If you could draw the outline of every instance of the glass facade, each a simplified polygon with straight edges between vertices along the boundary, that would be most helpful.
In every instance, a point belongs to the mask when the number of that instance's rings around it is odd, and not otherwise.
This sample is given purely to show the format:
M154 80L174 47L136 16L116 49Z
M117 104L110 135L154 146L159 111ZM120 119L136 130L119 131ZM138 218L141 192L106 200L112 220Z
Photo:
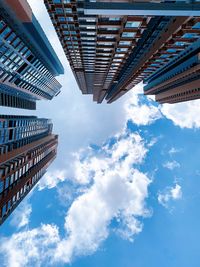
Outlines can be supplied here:
M2 2L0 12L0 90L2 101L0 101L1 105L18 107L21 108L26 108L35 109L35 106L28 103L35 103L36 100L43 99L51 99L60 92L61 84L55 79L55 75L49 67L49 66L40 55L38 51L38 47L34 47L31 41L31 36L29 39L28 33L24 38L24 32L22 36L21 30L23 32L23 24L17 28L14 23L16 20L16 25L18 22L17 18L11 18L15 21L11 21L10 14ZM19 100L21 97L27 104L20 104ZM7 95L6 100L2 99ZM38 42L40 45L40 40L38 37ZM31 21L30 24L34 24ZM16 97L17 101L14 101ZM26 33L25 28L24 31Z
M113 1L100 0L96 1L66 1L44 0L47 9L70 64L78 84L81 90L84 94L93 94L93 99L100 104L105 97L109 104L116 100L131 89L137 84L142 81L146 84L145 93L148 93L147 88L150 83L160 75L162 69L166 69L170 64L180 57L183 58L194 52L192 46L196 43L196 53L198 53L200 36L199 25L200 21L199 17L177 16L179 17L167 16L162 16L158 14L155 16L145 15L141 16L125 15L119 7L121 3L128 4L129 8L136 3L143 2L143 1ZM156 3L164 3L173 5L176 1L156 1ZM145 1L150 6L154 1ZM187 2L182 1L182 6ZM88 10L88 2L91 6Z
M52 129L52 124L50 120L48 119L38 119L37 117L31 116L18 116L0 115L0 155L6 153L38 139L39 138L47 136L51 131Z
M117 82L117 77L129 56L132 50L137 44L140 39L142 34L146 29L150 20L149 18L139 16L135 17L115 16L100 16L84 15L84 1L64 1L44 0L45 3L66 55L82 93L87 94L93 94L93 99L99 103L103 100L112 84Z
M0 152L0 224L4 222L4 221L44 174L49 164L53 161L56 156L56 153L58 141L58 136L51 134L52 130L52 125L50 121L46 119L37 119L36 117L0 116L0 129L1 135Z

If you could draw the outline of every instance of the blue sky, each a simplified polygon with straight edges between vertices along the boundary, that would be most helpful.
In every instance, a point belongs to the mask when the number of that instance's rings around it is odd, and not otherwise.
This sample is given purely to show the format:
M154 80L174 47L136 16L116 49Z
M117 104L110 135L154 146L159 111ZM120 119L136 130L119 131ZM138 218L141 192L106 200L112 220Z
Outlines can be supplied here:
M54 132L59 134L59 143L58 156L38 185L18 207L0 229L1 242L0 247L0 257L2 265L7 267L30 266L43 266L104 267L108 266L125 267L178 267L198 267L200 259L199 248L200 230L199 232L200 214L199 210L200 200L199 133L200 121L199 117L200 107L199 100L181 104L160 106L151 99L142 96L142 85L135 88L128 94L111 105L104 104L98 105L92 102L92 96L83 96L79 91L42 2L37 0L29 0L35 14L41 23L48 37L62 61L67 75L58 78L63 86L61 94L50 102L42 101L35 112L23 111L23 114L33 114L42 117L52 118L54 125ZM21 110L9 109L1 107L1 113L22 114Z

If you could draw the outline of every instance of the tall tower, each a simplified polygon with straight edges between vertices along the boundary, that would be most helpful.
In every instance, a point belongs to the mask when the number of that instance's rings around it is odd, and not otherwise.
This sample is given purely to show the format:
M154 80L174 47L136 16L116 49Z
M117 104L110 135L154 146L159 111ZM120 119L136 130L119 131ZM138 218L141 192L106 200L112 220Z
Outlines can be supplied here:
M36 109L36 100L45 99L51 99L59 93L61 86L54 77L64 72L63 67L53 49L26 0L5 0L0 2L0 105L4 106L28 109Z
M144 1L120 0L75 1L55 0L44 0L47 9L62 45L78 84L83 94L93 94L93 100L100 103L105 99L110 103L116 100L127 92L142 80L146 85L144 89L145 94L156 94L156 98L159 102L163 103L167 102L171 103L199 98L199 85L200 81L199 68L200 36L200 3L196 1L152 1L148 0Z
M0 115L0 224L2 224L5 220L18 205L40 179L42 177L50 163L55 160L58 142L58 136L52 134L52 124L50 120L46 119L39 119L33 116L18 116Z

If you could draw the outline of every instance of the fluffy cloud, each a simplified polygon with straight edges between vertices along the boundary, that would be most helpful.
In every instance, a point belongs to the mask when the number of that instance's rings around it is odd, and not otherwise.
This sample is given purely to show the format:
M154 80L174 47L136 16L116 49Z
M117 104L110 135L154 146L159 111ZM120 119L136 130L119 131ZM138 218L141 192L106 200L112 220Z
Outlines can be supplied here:
M183 103L173 104L174 105L166 104L162 105L162 106L161 110L164 116L169 119L172 120L175 125L178 126L182 128L199 128L200 126L200 118L198 115L200 112L200 100L194 100L196 101L192 101Z
M134 240L135 236L141 232L143 228L143 219L151 214L146 205L146 199L148 196L148 187L151 182L147 175L138 170L138 166L142 164L149 149L155 143L146 144L138 133L131 133L125 126L122 131L117 134L101 146L90 147L85 150L81 149L79 152L74 154L74 162L70 161L71 169L74 170L71 180L77 185L78 194L73 201L71 194L64 195L64 201L71 201L72 203L65 216L65 237L60 237L56 226L46 225L27 231L23 231L4 240L4 247L0 248L3 253L7 255L11 260L7 262L7 266L13 266L13 258L9 255L13 250L20 255L19 261L17 257L18 266L25 266L29 264L36 265L44 265L45 260L54 265L60 262L70 263L77 256L91 254L99 248L104 240L108 237L111 231L130 241ZM63 171L50 171L41 180L39 184L39 190L46 188L52 188L66 180L66 173ZM127 120L133 120L133 113L131 109L143 110L143 106L137 97L132 96L127 104ZM139 124L150 124L161 116L158 109L148 104L148 108L151 114L148 118L140 118ZM112 221L118 222L118 227L112 228ZM62 189L58 197L62 203ZM49 231L45 232L45 226ZM57 186L57 191L60 191Z
M23 231L14 234L9 238L1 238L0 250L1 256L1 261L3 258L2 266L18 267L27 266L41 266L43 262L48 262L52 257L56 245L59 241L59 235L58 230L56 226L47 224L31 230Z
M180 149L178 149L174 147L172 147L169 151L168 153L171 155L178 153L182 150Z
M176 169L174 168L179 168L180 166L180 165L177 161L173 160L174 161L168 161L163 164L163 167L167 168L171 170Z
M166 208L168 208L171 202L175 200L178 200L182 198L182 190L180 185L176 183L174 187L167 187L163 192L159 192L158 197L158 202Z
M86 156L83 152L76 156L75 166L76 166L75 178L76 182L83 186L87 185L85 192L75 199L70 208L65 219L65 228L69 238L63 240L59 244L55 254L56 261L62 258L69 263L74 256L93 253L107 237L109 234L109 227L112 220L118 220L122 222L122 227L117 232L126 239L133 240L135 235L139 233L142 229L142 224L138 218L149 216L149 212L145 204L145 199L148 195L148 186L151 181L147 176L136 169L135 166L143 161L147 151L141 138L138 134L126 133L120 134L112 145L108 144L104 145L98 153L95 149Z
M60 171L56 170L54 171L48 171L42 178L39 182L38 185L38 189L41 190L48 188L49 189L56 187L58 183L63 182L65 179L66 181L66 172L63 170Z
M30 216L32 211L32 207L27 201L27 199L26 199L22 202L21 202L17 209L14 211L10 222L11 225L18 228L19 229L29 224Z
M134 94L134 90L131 97L126 103L125 108L127 116L127 120L132 120L132 122L138 125L148 125L161 118L162 116L160 111L158 107L153 104L152 100L149 99L149 100L148 104L141 103L140 99L145 99L141 96L139 97L138 95Z
M70 263L77 256L90 254L97 250L102 243L109 235L110 231L114 231L123 238L133 241L135 236L142 231L143 226L142 219L150 215L145 200L148 196L148 187L151 181L146 175L138 170L137 166L143 162L147 151L145 144L139 134L126 131L114 137L115 141L111 142L110 140L99 149L93 148L83 151L76 155L74 164L77 168L74 179L79 187L80 194L75 198L66 214L65 221L65 237L60 237L56 226L46 225L27 231L23 231L3 240L0 250L4 255L7 260L5 266L11 266L44 265L46 261L53 265L60 262ZM112 229L111 221L121 222L117 229Z

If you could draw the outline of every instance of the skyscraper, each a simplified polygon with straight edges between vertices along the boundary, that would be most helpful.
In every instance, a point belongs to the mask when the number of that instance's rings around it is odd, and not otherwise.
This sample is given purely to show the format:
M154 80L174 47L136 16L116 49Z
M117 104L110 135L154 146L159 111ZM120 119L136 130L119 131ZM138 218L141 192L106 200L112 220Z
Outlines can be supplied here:
M40 179L45 172L49 164L53 161L56 156L56 153L58 141L58 136L52 134L52 124L50 120L46 119L39 119L33 116L18 116L0 115L0 224L2 224L5 220L18 205Z
M195 1L155 1L132 1L126 0L122 1L116 0L109 1L105 0L91 1L44 0L45 4L78 84L83 94L93 94L93 100L100 103L105 99L110 103L116 100L127 92L142 80L145 84L144 90L145 94L156 94L156 98L159 102L163 103L167 102L171 103L199 98L199 92L198 83L200 82L199 69L200 33L200 3Z
M43 99L51 99L60 92L61 85L59 83L54 77L64 72L63 68L58 58L32 11L26 0L5 0L0 2L0 105L5 106L29 109L36 109L36 100Z

